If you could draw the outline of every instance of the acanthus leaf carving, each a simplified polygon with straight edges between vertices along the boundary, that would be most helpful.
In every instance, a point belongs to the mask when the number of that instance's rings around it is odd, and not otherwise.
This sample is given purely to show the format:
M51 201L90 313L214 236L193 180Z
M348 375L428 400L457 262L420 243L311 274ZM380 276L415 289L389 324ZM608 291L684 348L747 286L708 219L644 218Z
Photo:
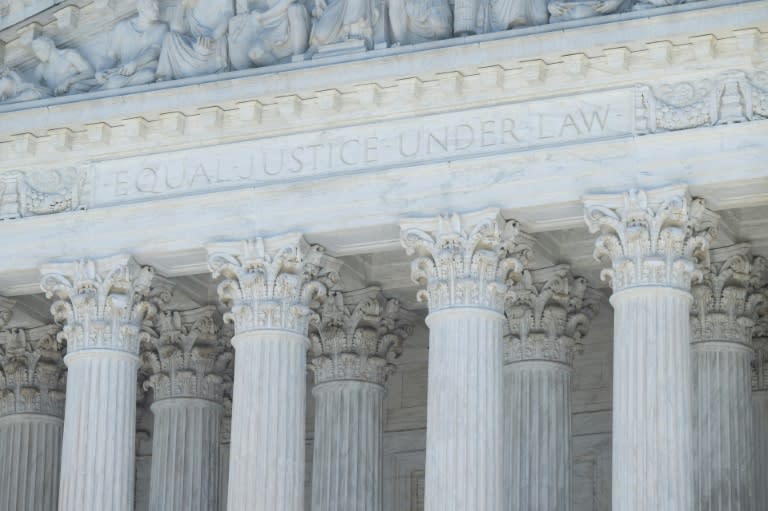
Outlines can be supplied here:
M511 275L521 275L531 253L530 247L524 243L515 243L519 233L517 223L504 221L498 210L485 210L474 214L444 216L424 221L405 221L401 223L401 242L408 255L416 255L411 265L411 277L414 282L425 287L416 295L420 301L427 301L431 311L454 307L482 307L501 312L504 306L506 283Z
M571 365L575 354L583 348L580 341L587 335L591 321L599 311L599 294L588 286L585 278L572 275L568 265L560 265L534 271L525 271L522 278L508 287L506 305L505 363L529 360L545 360Z
M222 398L224 371L233 357L232 352L225 349L225 345L220 342L218 334L220 322L216 308L212 306L208 306L185 311L165 310L158 313L155 320L157 335L144 345L141 355L144 366L148 368L148 377L144 384L145 389L153 388L155 401L171 398L190 397L220 402Z
M78 351L96 349L107 349L127 352L135 355L139 353L139 334L145 317L153 315L154 307L144 299L150 287L154 272L150 267L140 265L127 254L98 259L87 259L70 262L48 264L41 267L41 287L48 298L56 298L51 309L55 321L64 326L59 334L60 340L66 340L70 354Z
M394 361L402 352L402 344L413 331L412 314L401 308L398 300L385 298L378 287L370 287L354 292L333 291L319 308L311 326L310 339L310 357L309 368L314 373L316 383L340 380L356 380L383 385L388 377L395 369Z
M611 262L612 268L603 270L601 276L605 279L610 279L614 291L640 286L667 286L690 291L691 280L702 278L700 266L707 267L709 263L709 246L716 233L718 216L705 208L703 200L690 198L684 186L672 186L652 190L632 190L619 195L600 195L585 197L585 219L590 231L599 235L595 243L594 257L599 261Z
M295 233L266 239L262 238L239 242L214 243L208 246L208 264L215 278L224 277L218 287L219 299L231 311L224 315L224 320L234 322L236 334L259 329L274 329L287 330L307 336L308 323L312 312L310 307L315 301L325 296L327 287L319 278L322 270L323 252L320 246L309 246L301 235Z
M751 346L752 329L757 318L759 310L766 305L766 295L755 288L755 284L760 281L764 258L752 258L750 246L744 244L712 250L712 262L708 270L704 272L702 280L692 287L693 303L691 310L691 332L692 342L697 343L710 341L738 343L747 346Z
M66 368L63 362L64 346L57 341L58 325L46 325L41 327L25 329L17 328L0 331L0 416L25 413L43 414L61 418L64 414L64 408L66 377Z

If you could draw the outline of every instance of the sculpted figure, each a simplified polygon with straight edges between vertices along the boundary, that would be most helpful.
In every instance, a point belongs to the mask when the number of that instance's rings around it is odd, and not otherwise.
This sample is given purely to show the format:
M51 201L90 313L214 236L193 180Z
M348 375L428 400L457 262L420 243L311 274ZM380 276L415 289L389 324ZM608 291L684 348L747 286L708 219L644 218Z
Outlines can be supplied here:
M461 36L470 35L484 32L485 22L484 15L486 14L487 6L483 0L455 0L454 11L454 36Z
M181 0L173 16L171 23L171 31L165 37L162 47L157 73L158 80L176 79L219 72L228 70L227 41L228 20L234 15L232 0Z
M686 2L686 0L637 0L633 6L632 5L632 10L642 10L652 8L681 4Z
M396 44L412 44L451 37L453 28L453 15L448 0L389 0L389 16L392 32Z
M0 103L11 103L39 99L47 97L48 93L45 89L25 80L15 71L6 67L0 66Z
M254 66L264 66L272 64L291 56L302 54L307 50L310 27L309 13L306 7L297 0L256 0L251 6L246 0L242 0L242 4L238 3L238 15L230 20L229 33L229 50L232 66L236 69L242 69Z
M374 32L383 10L381 3L375 0L315 0L316 6L313 12L314 22L310 38L310 45L314 47L340 42L352 39L364 40L369 49L373 47L374 39Z
M501 31L519 27L547 24L549 20L549 13L547 7L547 0L491 0L491 18L490 23L492 31Z
M156 0L137 0L137 7L138 15L133 18L119 22L113 29L107 54L115 62L115 67L96 73L96 80L101 89L110 89L119 88L131 85L139 85L153 82L156 78L155 74L163 40L168 30L167 24L159 21L159 8Z
M59 96L71 93L87 92L93 86L94 70L90 63L82 57L81 53L71 49L58 49L50 38L45 36L40 36L32 42L32 49L40 62L35 70L35 77L38 82L48 87L54 96Z
M629 10L632 4L632 0L554 0L549 3L548 8L551 16L550 22L566 21L614 13L623 12Z

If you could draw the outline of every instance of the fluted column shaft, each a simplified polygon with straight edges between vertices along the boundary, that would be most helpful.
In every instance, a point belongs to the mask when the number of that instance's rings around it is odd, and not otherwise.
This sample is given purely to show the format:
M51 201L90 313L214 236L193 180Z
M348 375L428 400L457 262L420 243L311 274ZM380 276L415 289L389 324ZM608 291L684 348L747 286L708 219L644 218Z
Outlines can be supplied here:
M689 314L691 298L689 293L669 287L649 287L632 288L614 293L610 300L614 308L614 342L613 439L613 507L618 510L634 510L683 511L693 509L692 423ZM639 475L646 478L639 484Z
M752 378L751 361L753 357L753 350L747 346L735 343L702 342L692 344L692 367L694 386L694 443L695 491L696 509L700 511L748 511L753 509L753 441Z
M755 501L756 505L755 510L768 503L768 484L765 484L765 477L768 472L768 390L758 390L753 392L753 405L754 443L753 447L754 457L755 491Z
M220 511L226 511L227 507L229 473L230 455L230 442L221 443L220 448L219 461L219 468L220 472L219 477L219 501L217 509Z
M571 367L561 362L538 360L523 360L507 364L504 368L504 391L505 409L504 418L506 503L505 508L510 511L570 511L571 463Z
M132 511L134 499L134 478L136 411L136 378L139 360L134 355L120 351L95 350L72 353L64 357L68 368L67 395L77 397L66 400L59 507L59 511Z
M37 414L17 414L0 418L0 486L0 510L46 511L55 510L58 501L63 422L61 418Z
M185 397L163 399L152 404L152 408L155 418L154 424L150 505L150 511L212 511L218 503L219 471L219 429L221 418L222 406L209 400Z
M333 381L316 385L312 392L316 400L312 490L312 511L382 511L382 448L384 388L379 384L351 381Z
M426 320L430 330L425 488L426 511L467 511L472 509L498 511L502 509L502 365L503 357L502 336L503 314L488 309L464 307L444 309L431 313Z
M272 330L259 330L236 334L232 341L236 354L233 402L228 501L229 511L272 511L276 510L299 511L304 507L305 434L306 361L307 337L290 331ZM265 492L262 483L270 490Z

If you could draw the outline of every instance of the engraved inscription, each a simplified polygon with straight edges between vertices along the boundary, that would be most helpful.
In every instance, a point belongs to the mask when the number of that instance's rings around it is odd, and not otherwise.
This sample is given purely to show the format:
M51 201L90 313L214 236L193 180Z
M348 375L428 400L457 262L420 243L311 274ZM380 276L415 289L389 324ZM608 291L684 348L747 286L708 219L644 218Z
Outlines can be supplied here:
M264 184L275 182L305 179L354 171L374 170L430 162L452 161L457 159L631 134L634 92L630 89L517 104L387 122L380 125L365 125L297 135L292 135L184 151L93 163L91 174L94 180L94 206L113 203Z

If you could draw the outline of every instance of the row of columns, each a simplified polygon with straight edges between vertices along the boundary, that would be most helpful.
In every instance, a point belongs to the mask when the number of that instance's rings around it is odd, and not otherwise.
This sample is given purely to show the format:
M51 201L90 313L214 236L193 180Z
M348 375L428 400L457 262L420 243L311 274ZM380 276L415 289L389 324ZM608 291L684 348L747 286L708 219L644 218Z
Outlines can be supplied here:
M632 511L747 510L754 508L754 460L766 442L758 396L753 430L753 387L768 378L759 364L752 382L752 331L764 301L761 259L752 257L743 245L709 253L718 218L680 187L585 197L585 220L597 237L595 256L611 265L603 274L611 283L614 312L613 508ZM413 255L412 276L430 310L426 321L430 331L425 511L484 510L569 511L571 466L570 384L573 358L597 310L597 297L565 265L530 272L531 245L515 223L505 221L496 209L402 222L401 239L407 253ZM247 241L209 244L209 264L234 331L231 343L236 353L232 394L227 510L302 510L304 505L305 379L308 349L316 402L312 511L380 511L384 385L410 329L411 317L375 288L343 293L336 288L338 264L297 233ZM140 365L149 369L146 386L154 390L155 427L152 462L151 509L214 510L221 492L217 461L228 458L219 443L225 373L233 357L216 339L215 308L170 312L152 297L153 272L125 256L43 266L42 288L55 302L51 311L63 327L58 340L66 342L67 381L60 474L34 489L56 500L55 482L60 479L59 510L133 510L136 374ZM0 447L12 452L14 439L0 428ZM64 401L61 383L45 395ZM58 448L40 432L41 450Z

